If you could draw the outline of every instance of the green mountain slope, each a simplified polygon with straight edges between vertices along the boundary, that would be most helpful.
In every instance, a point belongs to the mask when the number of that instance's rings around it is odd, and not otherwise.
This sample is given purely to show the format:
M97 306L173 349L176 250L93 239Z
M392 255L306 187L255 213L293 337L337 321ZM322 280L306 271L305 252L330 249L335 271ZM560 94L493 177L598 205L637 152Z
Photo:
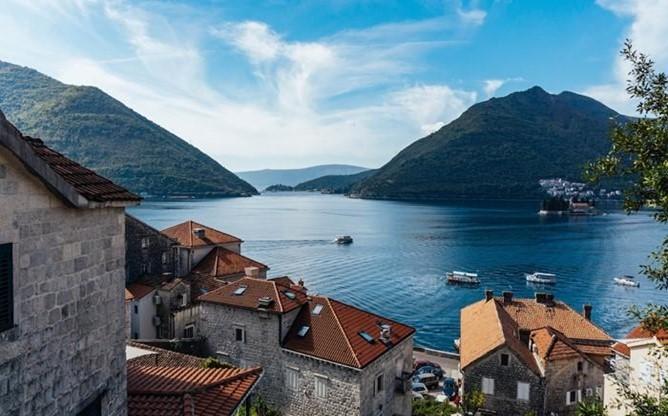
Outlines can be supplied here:
M18 66L0 61L0 110L4 112L7 118L26 134L44 139L48 144L69 157L135 192L164 196L244 196L258 194L255 189L199 150L173 134L130 109L102 91L93 87L67 85L29 68Z
M327 175L346 175L355 174L369 169L363 167L341 164L329 164L327 165L318 165L304 168L294 169L266 169L254 171L236 172L239 177L256 187L258 189L263 189L275 184L281 184L291 186L295 186L303 182L318 178Z
M552 96L537 86L525 91L514 93L502 98L495 98L472 106L457 119L434 133L411 144L369 178L354 187L353 194L365 198L410 199L484 198L533 198L541 196L538 179L557 177L573 180L580 180L584 165L607 151L610 144L608 137L612 117L624 118L611 109L590 98L569 92Z
M294 191L319 191L329 193L334 193L338 194L345 193L349 193L353 187L374 174L377 170L368 170L350 175L328 175L301 183L294 187Z

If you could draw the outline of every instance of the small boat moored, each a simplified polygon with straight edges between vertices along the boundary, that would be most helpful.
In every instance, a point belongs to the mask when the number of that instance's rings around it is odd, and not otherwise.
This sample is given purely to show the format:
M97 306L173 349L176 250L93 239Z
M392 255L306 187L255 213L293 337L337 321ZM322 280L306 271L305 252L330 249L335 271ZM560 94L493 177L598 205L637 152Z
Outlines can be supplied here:
M347 235L343 235L341 236L337 236L335 240L333 241L337 244L344 245L353 243L353 240L351 236Z
M530 274L529 273L525 274L527 282L531 283L544 284L549 284L551 285L556 284L556 275L551 273L534 272Z
M456 271L446 273L448 283L457 284L463 284L476 285L480 283L477 273L472 273Z
M623 286L635 287L639 287L639 283L635 280L634 276L626 275L614 278L614 280L615 284Z

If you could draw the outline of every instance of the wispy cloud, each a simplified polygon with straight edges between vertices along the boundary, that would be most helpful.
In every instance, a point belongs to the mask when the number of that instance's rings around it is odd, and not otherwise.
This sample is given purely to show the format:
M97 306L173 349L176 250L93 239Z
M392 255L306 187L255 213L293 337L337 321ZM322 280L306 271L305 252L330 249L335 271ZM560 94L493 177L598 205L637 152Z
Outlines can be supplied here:
M487 98L494 96L499 89L505 85L511 82L520 82L525 80L520 77L512 77L514 78L496 79L489 79L483 81L483 91Z

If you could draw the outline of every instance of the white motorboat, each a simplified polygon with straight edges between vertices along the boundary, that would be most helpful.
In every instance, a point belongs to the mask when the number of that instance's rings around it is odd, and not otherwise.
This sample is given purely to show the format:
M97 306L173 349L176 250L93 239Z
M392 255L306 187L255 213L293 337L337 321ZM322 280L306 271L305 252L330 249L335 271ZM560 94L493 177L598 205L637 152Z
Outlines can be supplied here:
M353 240L351 236L347 235L343 235L341 236L337 236L334 242L338 244L349 244L353 243Z
M463 284L476 285L480 283L478 276L478 274L458 271L454 271L446 273L448 283L457 284Z
M623 286L635 287L639 287L639 283L635 280L634 276L626 275L614 278L614 280L615 284Z
M531 283L542 284L549 284L551 285L556 284L556 275L551 273L534 272L530 274L529 273L525 274L527 282Z

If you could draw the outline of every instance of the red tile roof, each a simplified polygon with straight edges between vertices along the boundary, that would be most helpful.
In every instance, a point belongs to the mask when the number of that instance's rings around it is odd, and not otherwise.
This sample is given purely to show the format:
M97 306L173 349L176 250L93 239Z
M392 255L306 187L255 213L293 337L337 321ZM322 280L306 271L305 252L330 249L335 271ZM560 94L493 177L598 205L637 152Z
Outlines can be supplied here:
M24 138L31 147L36 155L43 160L62 178L68 183L74 187L76 191L90 201L100 202L117 201L141 201L140 197L130 192L126 189L99 175L93 171L82 166L45 145L41 139L24 136Z
M183 246L192 248L199 247L231 243L242 243L241 239L190 220L162 230L162 233L177 241ZM199 228L204 230L204 235L201 239L194 234L194 230Z
M245 369L232 368L222 369L215 369L184 367L160 367L129 364L127 372L128 416L148 416L161 415L165 416L220 415L232 415L258 382L262 373L261 368Z
M661 329L655 333L641 326L636 326L638 327L633 328L631 332L624 338L629 339L652 338L656 336L659 341L668 341L668 330Z
M133 299L140 299L149 294L156 289L152 287L141 283L131 283L126 289L126 301L128 298L128 291Z
M205 359L198 357L173 351L134 341L128 341L126 345L133 347L153 352L152 353L132 358L127 360L128 364L149 366L168 367L190 367L199 368L201 367Z
M286 336L283 347L289 350L356 368L363 368L404 340L414 334L415 330L410 327L391 320L326 297L314 296L308 303L303 306L298 316ZM380 329L380 324L387 324L391 326L391 335L390 342L384 343L379 339ZM359 335L364 331L375 339L370 343ZM308 326L309 330L303 337L299 333L303 326ZM316 315L313 311L317 304L322 306L320 313Z
M617 343L613 344L612 349L619 354L623 355L624 357L629 358L630 356L630 347L624 343L619 342L615 342Z
M131 291L129 291L126 287L125 292L125 301L129 301L134 299L134 296Z
M283 285L274 280L267 280L248 277L244 277L236 281L204 294L198 297L198 301L214 303L254 310L258 308L258 300L261 298L269 298L273 301L271 305L266 311L277 313L283 313L291 311L299 307L307 301L306 294L302 292ZM234 292L244 286L246 287L242 294L235 295Z
M246 267L256 267L262 270L269 270L268 266L230 250L220 247L216 247L208 254L193 268L192 272L221 278L232 275L236 275L244 273Z

